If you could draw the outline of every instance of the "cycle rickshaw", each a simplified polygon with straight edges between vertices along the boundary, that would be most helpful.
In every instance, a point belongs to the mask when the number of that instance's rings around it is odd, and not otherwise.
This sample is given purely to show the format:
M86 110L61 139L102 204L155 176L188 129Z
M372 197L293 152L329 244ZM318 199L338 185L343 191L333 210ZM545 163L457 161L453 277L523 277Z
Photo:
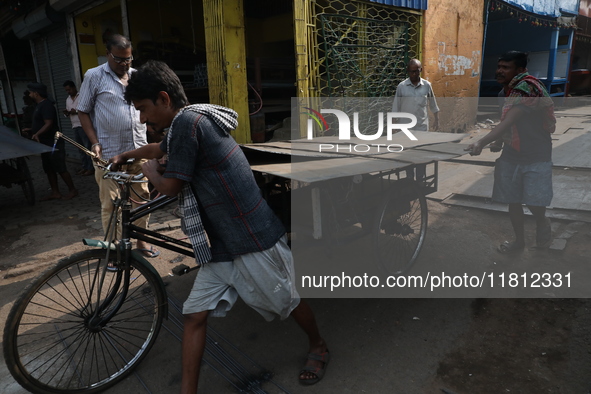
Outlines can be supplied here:
M10 311L4 333L4 355L10 372L20 384L29 390L40 393L90 393L103 391L126 377L146 356L155 341L168 310L166 291L161 276L142 255L131 248L131 239L140 239L188 256L193 256L191 245L186 242L134 226L132 221L170 204L177 199L163 196L132 210L130 200L131 182L141 182L140 177L118 172L106 172L105 176L121 184L121 196L115 203L121 213L123 229L121 238L117 243L85 239L87 245L95 247L63 259L30 284ZM458 140L462 136L433 133L439 140L437 145L417 146L405 155L398 155L398 160L386 157L376 159L343 157L305 160L293 167L290 158L278 159L275 155L283 149L310 151L310 146L288 146L284 143L244 147L263 192L280 216L290 216L288 201L300 192L309 203L302 208L310 217L312 238L340 237L342 229L351 228L372 234L376 262L385 272L404 272L416 259L425 239L427 224L426 193L437 189L437 161L462 155L464 146L448 142ZM368 202L364 206L373 214L351 215L335 220L334 211L324 209L327 214L320 213L327 205L348 213L349 202L361 200ZM346 191L346 199L337 201L331 191ZM392 248L402 248L399 257L390 264ZM294 228L299 224L289 218L286 222L292 231L307 231ZM182 265L175 272L181 274L193 269ZM348 167L346 161L357 160L356 166ZM112 218L111 232L115 222Z

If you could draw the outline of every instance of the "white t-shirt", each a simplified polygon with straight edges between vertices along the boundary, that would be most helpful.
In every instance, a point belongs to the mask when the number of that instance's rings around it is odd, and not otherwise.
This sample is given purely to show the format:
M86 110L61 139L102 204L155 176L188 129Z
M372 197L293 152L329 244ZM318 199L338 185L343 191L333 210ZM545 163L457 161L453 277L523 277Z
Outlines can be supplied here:
M429 126L427 108L429 107L434 114L439 110L430 82L422 78L416 86L408 78L399 84L396 91L392 108L393 112L399 112L410 113L416 116L417 120L417 125L411 130L429 131Z
M68 95L66 102L66 109L69 111L76 108L79 94L77 93L73 100L72 97ZM70 120L73 128L80 127L81 127L81 123L77 114L75 115L70 115Z

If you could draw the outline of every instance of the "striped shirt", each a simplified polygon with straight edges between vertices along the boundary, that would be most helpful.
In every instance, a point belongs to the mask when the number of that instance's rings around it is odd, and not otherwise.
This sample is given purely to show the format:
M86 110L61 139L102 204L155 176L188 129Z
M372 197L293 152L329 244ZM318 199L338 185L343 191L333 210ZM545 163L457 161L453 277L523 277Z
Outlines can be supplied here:
M132 150L147 144L146 127L140 123L139 111L125 101L124 97L125 87L118 76L113 72L107 63L88 70L85 75L84 80L80 88L77 109L82 112L89 113L99 141L102 146L102 157L108 159L127 151ZM129 68L129 75L136 70Z

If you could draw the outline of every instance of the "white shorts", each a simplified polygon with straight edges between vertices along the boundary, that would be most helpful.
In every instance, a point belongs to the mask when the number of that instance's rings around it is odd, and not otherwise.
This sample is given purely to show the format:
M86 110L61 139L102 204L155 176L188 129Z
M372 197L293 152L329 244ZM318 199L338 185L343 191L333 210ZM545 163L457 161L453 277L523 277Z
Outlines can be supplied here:
M183 306L183 314L188 314L211 310L210 315L216 317L223 317L233 306L239 296L251 307L261 314L268 321L272 321L276 315L285 320L300 302L300 298L295 286L293 256L287 244L287 235L284 235L274 246L264 251L246 254L236 257L233 261L206 263L199 271L190 294Z

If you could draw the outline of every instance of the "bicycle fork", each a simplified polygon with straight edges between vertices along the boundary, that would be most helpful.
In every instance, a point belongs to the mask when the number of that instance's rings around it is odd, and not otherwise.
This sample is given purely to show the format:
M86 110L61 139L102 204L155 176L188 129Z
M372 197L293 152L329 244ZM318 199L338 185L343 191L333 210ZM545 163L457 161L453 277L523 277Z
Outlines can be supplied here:
M130 282L130 264L132 244L128 235L129 229L124 225L122 229L122 237L120 241L114 244L112 240L117 232L117 219L118 213L121 209L123 223L127 223L130 213L131 205L125 196L114 201L114 208L110 219L107 233L104 240L106 247L106 254L105 261L98 264L106 264L103 270L97 270L89 293L91 296L96 290L96 306L94 312L86 317L86 323L91 331L100 332L118 312L122 306L127 296ZM107 295L103 301L101 301L101 296L107 273L116 275L114 283L110 284L110 288ZM114 250L117 255L112 272L109 272L110 255ZM106 315L102 316L103 312L110 308L111 309ZM118 298L116 304L112 305L116 298ZM123 262L123 267L119 264ZM100 271L100 279L98 277Z

